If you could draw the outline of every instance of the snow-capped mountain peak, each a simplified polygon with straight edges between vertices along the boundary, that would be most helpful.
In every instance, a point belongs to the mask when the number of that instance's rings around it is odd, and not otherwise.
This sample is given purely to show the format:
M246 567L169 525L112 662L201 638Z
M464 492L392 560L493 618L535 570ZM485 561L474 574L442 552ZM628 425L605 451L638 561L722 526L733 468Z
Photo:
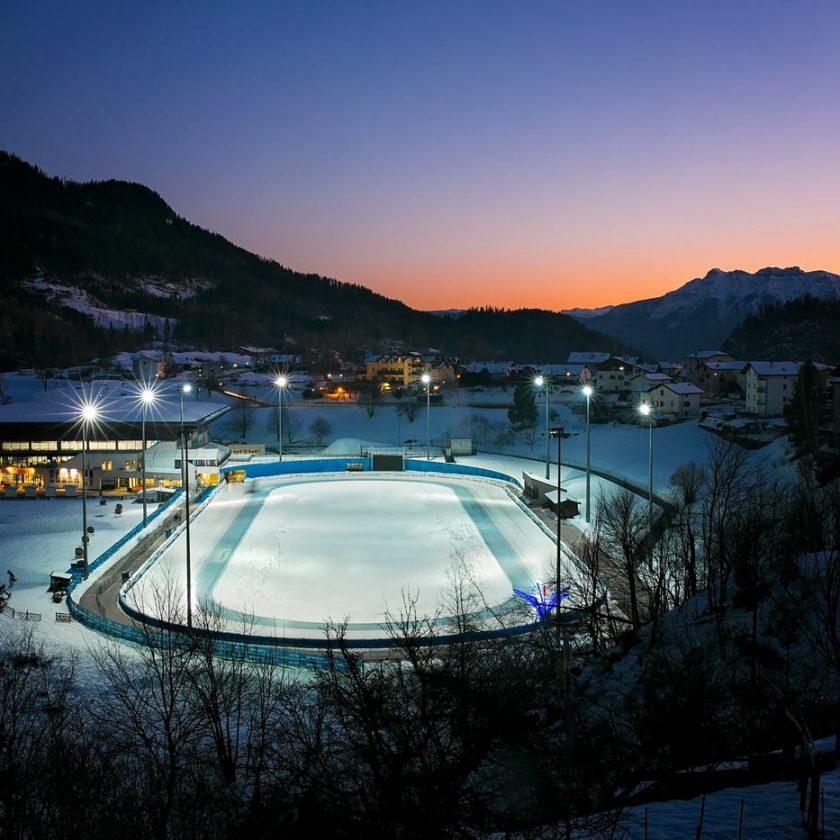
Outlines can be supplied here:
M840 276L824 271L807 271L795 266L786 268L768 267L752 273L740 270L727 271L716 268L659 297L611 307L606 312L573 310L567 312L579 319L585 319L588 325L629 342L654 355L668 357L685 353L698 347L721 343L738 324L765 304L780 304L807 296L819 299L840 299Z

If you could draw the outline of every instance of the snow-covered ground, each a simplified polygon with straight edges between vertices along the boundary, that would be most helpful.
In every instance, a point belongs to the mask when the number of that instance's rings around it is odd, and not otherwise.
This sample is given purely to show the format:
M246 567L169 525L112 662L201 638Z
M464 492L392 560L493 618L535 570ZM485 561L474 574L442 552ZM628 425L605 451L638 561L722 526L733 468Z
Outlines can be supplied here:
M382 405L370 418L361 406L353 404L330 404L287 401L289 421L294 429L293 439L302 443L312 443L310 427L315 418L323 418L331 427L325 441L333 453L339 454L335 441L395 444L413 440L417 450L423 450L426 442L426 413L424 407L410 424L392 405ZM439 453L441 444L453 437L472 438L477 449L503 451L508 454L543 459L545 451L544 414L540 413L535 440L531 444L521 434L512 439L496 440L494 436L508 425L506 408L468 408L444 404L430 409L431 438ZM594 424L590 426L591 465L644 484L648 481L648 429L636 424ZM669 480L676 468L691 461L703 462L707 458L709 445L716 440L714 435L700 427L696 419L654 429L654 487L659 492L667 491ZM566 405L556 405L551 408L560 414L560 420L569 436L562 443L563 460L583 464L585 456L585 421ZM247 434L247 439L274 446L276 441L276 416L270 409L255 409ZM773 443L752 453L751 457L793 478L794 471L785 468L787 441L781 438ZM237 439L237 411L216 422L214 433L218 439ZM556 445L551 443L551 459L556 460Z
M557 551L551 538L506 492L500 482L399 473L391 476L363 474L275 478L224 487L191 525L191 548L195 603L208 599L223 607L233 629L241 627L243 614L252 618L257 632L320 637L324 620L348 620L351 638L382 635L384 613L400 614L404 592L416 596L418 614L430 616L445 608L459 570L463 569L491 607L511 600L513 587L528 590L551 577ZM186 552L183 535L146 571L132 593L149 610L154 589L183 578Z
M67 613L67 606L53 603L48 589L50 572L66 571L73 560L75 548L81 544L82 522L82 503L80 499L58 499L51 500L0 500L0 572L12 571L17 579L12 590L10 605L15 611L39 613L42 621L31 624L36 638L56 650L84 655L89 644L97 644L103 637L75 622L59 623L55 621L55 612ZM87 523L95 528L90 544L90 558L95 558L109 547L126 532L139 523L142 517L141 504L123 503L123 515L115 516L113 499L103 506L94 498L89 500ZM12 633L24 624L6 613L0 616L0 633Z
M763 840L767 838L804 838L806 834L801 827L798 790L795 782L775 782L741 788L728 788L706 795L703 817L702 838L737 838L741 803L743 799L743 840ZM623 826L630 838L657 840L693 840L697 837L696 828L700 819L702 799L698 797L692 799L657 802L631 809L623 821ZM821 786L824 792L825 840L840 837L840 767L821 776ZM834 748L834 738L816 742L819 751L828 751ZM646 810L648 831L644 830Z

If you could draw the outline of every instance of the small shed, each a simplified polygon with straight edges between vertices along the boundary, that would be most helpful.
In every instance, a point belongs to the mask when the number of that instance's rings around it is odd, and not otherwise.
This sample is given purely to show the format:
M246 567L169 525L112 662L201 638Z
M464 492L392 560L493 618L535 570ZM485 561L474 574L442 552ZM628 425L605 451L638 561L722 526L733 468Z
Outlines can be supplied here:
M456 456L471 455L475 454L472 438L451 438L449 449L451 449L451 453Z
M580 512L580 503L576 500L566 497L560 502L559 517L562 519L570 519L578 516ZM547 507L556 513L558 512L558 492L556 490L546 493L545 501Z
M527 498L539 504L545 504L547 494L553 491L556 497L557 485L555 481L548 480L543 477L529 472L523 471L523 484L524 492Z
M62 571L52 571L50 574L49 592L65 591L72 578L72 574Z

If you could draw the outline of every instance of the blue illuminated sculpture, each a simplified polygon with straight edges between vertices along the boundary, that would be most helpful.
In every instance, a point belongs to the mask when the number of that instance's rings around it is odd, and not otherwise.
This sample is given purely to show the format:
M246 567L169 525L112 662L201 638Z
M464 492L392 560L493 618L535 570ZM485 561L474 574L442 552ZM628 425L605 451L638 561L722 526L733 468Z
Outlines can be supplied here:
M569 597L570 590L568 586L558 592L549 592L548 586L537 584L534 588L535 594L527 592L514 588L513 593L527 602L536 609L538 621L545 621L553 610L557 607L559 601Z

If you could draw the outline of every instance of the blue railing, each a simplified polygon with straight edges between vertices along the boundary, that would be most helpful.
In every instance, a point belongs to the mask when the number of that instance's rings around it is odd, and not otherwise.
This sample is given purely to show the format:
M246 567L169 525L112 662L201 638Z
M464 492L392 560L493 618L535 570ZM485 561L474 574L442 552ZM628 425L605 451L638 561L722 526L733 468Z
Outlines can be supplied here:
M121 623L92 612L73 600L68 591L67 604L70 613L75 619L97 631L138 644L163 646L174 644L182 646L186 649L195 644L183 627L168 627L162 622L154 622L143 616L143 627ZM322 653L303 650L296 650L277 645L251 644L245 636L227 640L211 634L215 654L222 658L240 658L269 665L315 669L328 667L329 661L328 656ZM338 659L334 665L340 670L346 666Z
M142 521L128 531L108 548L88 564L88 574L95 570L110 559L118 551L142 531L144 527L151 523L178 499L182 491L178 488L166 502L161 504L147 516L145 525ZM69 593L84 576L84 569L71 567L68 572L72 577L67 589Z

